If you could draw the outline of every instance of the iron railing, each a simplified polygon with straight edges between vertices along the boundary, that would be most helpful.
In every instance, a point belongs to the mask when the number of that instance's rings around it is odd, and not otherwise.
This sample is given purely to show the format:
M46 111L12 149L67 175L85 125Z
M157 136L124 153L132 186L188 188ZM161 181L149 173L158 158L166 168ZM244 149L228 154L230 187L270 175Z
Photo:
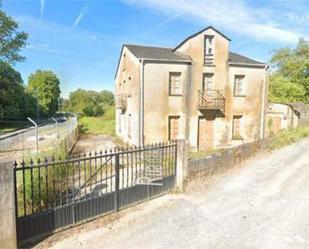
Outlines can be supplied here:
M128 95L126 94L118 94L116 97L116 107L117 109L126 110L127 106L127 99Z
M17 224L17 236L19 241L25 241L34 237L48 233L67 226L75 224L104 213L116 211L124 207L149 198L165 193L174 187L176 170L176 160L177 142L168 142L141 147L120 148L81 155L81 156L64 160L58 159L42 160L18 163L14 164L16 210Z
M220 110L224 112L225 108L225 99L223 95L223 91L210 89L201 89L203 90L198 90L198 109L205 110Z

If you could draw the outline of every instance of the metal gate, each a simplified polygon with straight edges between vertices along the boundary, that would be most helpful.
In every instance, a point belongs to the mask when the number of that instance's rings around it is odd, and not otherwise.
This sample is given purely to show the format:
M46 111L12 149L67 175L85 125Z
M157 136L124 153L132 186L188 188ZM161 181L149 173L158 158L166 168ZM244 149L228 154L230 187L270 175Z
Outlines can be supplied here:
M169 142L146 146L142 148L116 149L82 156L65 160L45 159L44 161L15 163L14 167L17 232L17 237L20 244L52 233L57 230L91 219L99 215L115 211L133 204L149 199L167 192L174 188L176 181L177 143Z

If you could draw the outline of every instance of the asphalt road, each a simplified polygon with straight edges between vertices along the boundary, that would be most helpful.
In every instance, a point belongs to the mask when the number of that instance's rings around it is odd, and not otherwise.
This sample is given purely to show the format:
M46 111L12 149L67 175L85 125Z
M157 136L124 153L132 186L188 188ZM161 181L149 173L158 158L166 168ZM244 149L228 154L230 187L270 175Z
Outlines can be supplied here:
M188 192L176 195L168 195L121 212L118 218L108 223L103 223L92 229L81 228L77 231L73 229L60 239L54 239L48 246L56 249L67 248L130 248L134 249L145 248L263 248L309 248L309 138L272 153L263 153L235 168L223 175L215 177L211 182L204 180L192 183Z

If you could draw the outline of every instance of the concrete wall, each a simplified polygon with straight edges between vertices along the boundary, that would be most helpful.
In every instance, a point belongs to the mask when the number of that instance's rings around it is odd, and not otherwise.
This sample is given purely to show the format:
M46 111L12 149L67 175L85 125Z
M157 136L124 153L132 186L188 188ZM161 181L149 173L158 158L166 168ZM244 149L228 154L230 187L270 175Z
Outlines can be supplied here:
M16 239L15 203L14 190L14 182L13 167L12 163L7 164L1 163L0 168L0 248L10 249L17 248Z
M116 135L120 137L124 142L134 145L139 145L139 132L140 134L139 126L140 94L140 76L141 66L139 60L124 46L120 59L118 73L115 80L115 87L116 103L117 101L117 95L127 95L127 103L125 111L123 111L117 108L115 120L116 120ZM128 133L129 124L128 124L130 118L131 122L131 137Z
M145 144L163 141L168 141L168 120L169 116L180 116L180 130L178 139L186 139L186 125L188 100L190 83L190 66L186 64L181 64L161 63L156 62L152 63L146 63L144 69L145 74L144 79L144 132L145 136L144 138ZM180 72L181 74L182 96L169 96L169 72Z
M193 159L189 160L188 165L188 181L203 177L209 177L226 171L237 165L243 161L253 156L257 153L261 151L266 150L270 142L268 139L264 139L250 143L239 145L232 148L225 149L218 153L199 159Z

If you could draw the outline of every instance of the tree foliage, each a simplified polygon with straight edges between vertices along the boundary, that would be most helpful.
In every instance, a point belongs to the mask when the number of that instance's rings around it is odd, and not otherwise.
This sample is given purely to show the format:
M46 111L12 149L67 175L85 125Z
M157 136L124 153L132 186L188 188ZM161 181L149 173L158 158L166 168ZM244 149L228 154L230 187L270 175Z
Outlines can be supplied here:
M0 118L23 118L27 116L33 116L35 112L36 100L30 95L25 93L22 79L19 73L15 70L6 62L0 61Z
M28 34L19 30L19 27L17 22L0 10L0 60L6 62L10 64L14 64L15 62L19 62L24 60L25 58L24 57L20 55L20 51L25 45L26 47L26 41L28 37Z
M79 89L70 93L68 100L63 100L63 110L72 112L77 113L82 116L102 116L105 112L108 107L114 105L114 96L112 92L106 90L99 92L89 90Z
M272 57L271 62L272 73L270 79L270 87L269 100L272 102L280 102L284 103L293 102L300 102L309 103L309 43L303 39L300 39L298 45L295 49L286 48L282 48L276 51Z
M27 92L33 95L38 101L40 108L40 112L44 115L52 116L58 109L58 102L60 95L60 82L56 74L51 71L46 71L38 70L29 76L27 88Z

